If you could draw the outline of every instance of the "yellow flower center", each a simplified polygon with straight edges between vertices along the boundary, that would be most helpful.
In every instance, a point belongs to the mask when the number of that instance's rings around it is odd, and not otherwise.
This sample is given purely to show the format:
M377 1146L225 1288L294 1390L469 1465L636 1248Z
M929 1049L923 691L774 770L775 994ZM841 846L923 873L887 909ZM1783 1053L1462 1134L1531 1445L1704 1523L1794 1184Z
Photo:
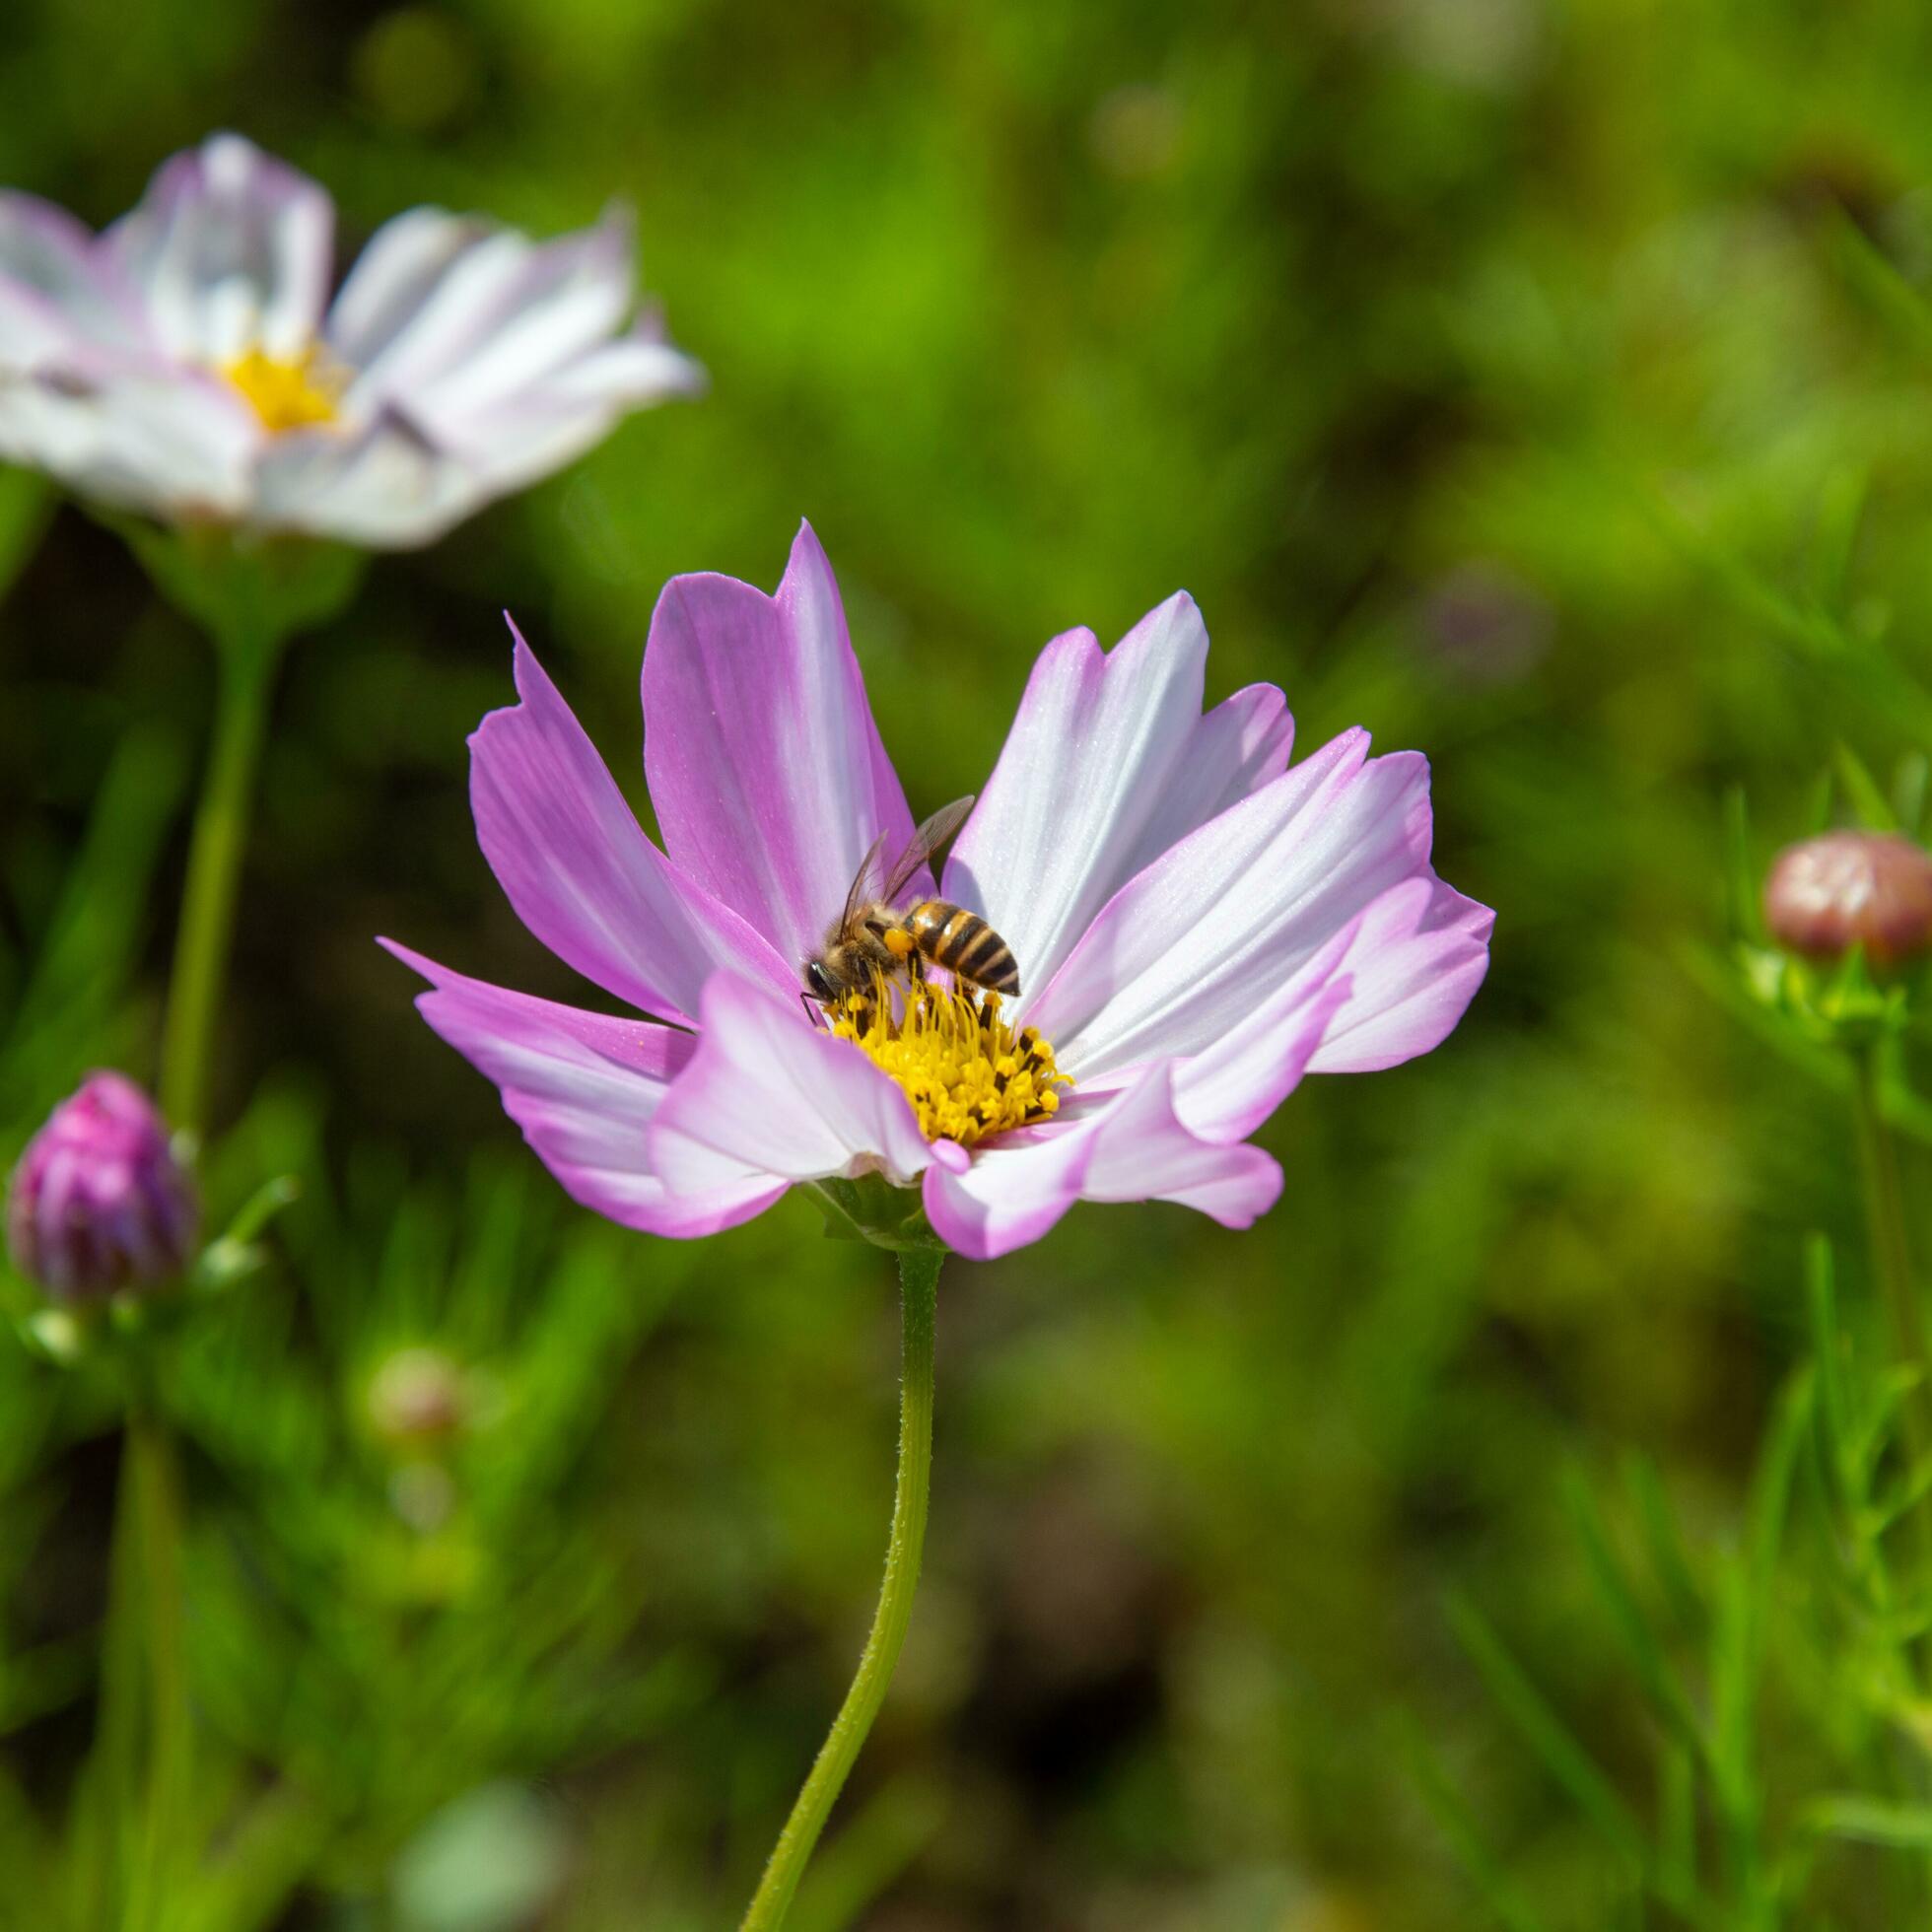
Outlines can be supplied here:
M318 346L311 345L295 358L272 358L256 346L223 366L221 374L249 403L266 429L276 434L334 423L340 397L347 383L347 372L331 362Z
M831 1011L832 1033L859 1045L909 1096L922 1131L929 1139L949 1138L969 1147L993 1134L1052 1118L1070 1079L1057 1070L1054 1049L1031 1026L1014 1031L1000 1015L999 996L947 990L923 980L912 983L896 1015L890 989L875 981L875 996L850 995Z

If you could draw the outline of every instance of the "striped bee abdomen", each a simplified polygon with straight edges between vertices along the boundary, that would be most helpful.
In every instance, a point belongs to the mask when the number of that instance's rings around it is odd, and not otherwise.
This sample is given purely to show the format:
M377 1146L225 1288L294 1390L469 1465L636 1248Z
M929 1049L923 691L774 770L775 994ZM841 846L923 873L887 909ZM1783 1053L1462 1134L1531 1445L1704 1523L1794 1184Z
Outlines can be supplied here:
M967 982L1008 998L1017 997L1021 989L1015 960L1005 942L983 917L943 900L931 899L914 906L903 922L923 956Z

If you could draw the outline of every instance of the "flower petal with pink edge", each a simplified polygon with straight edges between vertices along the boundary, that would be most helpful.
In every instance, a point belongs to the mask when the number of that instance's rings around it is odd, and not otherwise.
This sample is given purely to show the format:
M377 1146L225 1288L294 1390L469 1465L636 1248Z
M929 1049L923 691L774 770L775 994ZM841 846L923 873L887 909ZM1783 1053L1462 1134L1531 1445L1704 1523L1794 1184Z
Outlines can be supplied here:
M139 206L107 231L104 243L143 297L159 342L172 352L194 362L218 366L256 347L271 358L297 359L317 335L331 273L333 207L318 184L235 134L218 134L162 166Z
M508 290L493 327L442 372L428 380L409 400L429 421L452 425L507 401L611 338L626 321L634 303L635 253L630 216L618 211L592 229L532 244L522 271Z
M702 367L662 339L635 332L582 356L505 401L458 423L446 424L441 432L493 495L511 491L559 469L600 440L622 414L667 397L702 393L707 380Z
M1368 908L1351 938L1342 966L1350 981L1349 993L1329 1020L1307 1068L1314 1072L1360 1072L1387 1069L1434 1049L1458 1023L1485 975L1494 912L1455 891L1429 871L1385 893Z
M882 1171L897 1185L906 1185L927 1166L931 1152L904 1092L855 1045L805 1022L797 1005L732 975L718 975L705 987L697 1050L656 1116L651 1135L652 1168L680 1192L701 1192L763 1181L794 1182Z
M1265 1150L1245 1142L1227 1143L1203 1138L1186 1125L1176 1107L1177 1070L1155 1068L1125 1094L1118 1107L1107 1115L1097 1135L1095 1150L1082 1181L1081 1198L1097 1202L1164 1200L1191 1207L1230 1228L1246 1228L1276 1204L1283 1185L1280 1167Z
M21 192L0 192L0 363L14 369L29 367L52 345L75 342L140 354L152 349L139 302L85 226L54 205Z
M352 412L390 399L439 435L459 432L465 419L504 403L608 339L624 320L633 301L633 252L629 217L614 214L593 229L544 242L438 210L419 210L393 220L374 240L344 287L329 317L330 342L359 373L344 405Z
M1355 730L1344 735L1171 848L1113 898L1025 1016L1055 1043L1062 1065L1080 1081L1160 1058L1200 1053L1238 1026L1328 941L1391 886L1426 867L1430 841L1428 767L1419 754L1400 753L1365 761L1367 734Z
M668 854L674 862L768 936L794 972L836 919L863 855L882 831L894 850L910 838L913 820L873 721L830 566L809 525L801 525L778 593L773 598L736 580L710 574L676 577L665 586L653 615L642 677L647 781Z
M456 264L490 242L500 242L499 257L511 269L517 239L481 217L457 215L437 207L420 207L392 217L375 232L352 265L328 312L324 330L329 345L345 364L364 375L380 365L408 329L418 324L430 300Z
M1283 1185L1279 1165L1260 1147L1204 1138L1184 1122L1177 1106L1177 1069L1165 1063L1144 1070L1130 1085L1095 1100L1087 1115L1001 1137L961 1165L960 1150L941 1142L923 1182L923 1202L929 1222L949 1246L972 1259L992 1259L1042 1238L1077 1200L1111 1203L1158 1199L1190 1206L1230 1227L1246 1227L1274 1205Z
M760 977L787 996L796 983L794 970L743 921L672 865L647 837L584 730L512 624L518 704L490 714L471 737L471 796L479 843L519 919L558 956L609 992L664 1019L694 1018L705 983L719 969Z
M1243 1139L1255 1131L1296 1087L1353 991L1346 963L1360 921L1336 935L1252 1012L1206 1050L1174 1063L1175 1111L1191 1133L1217 1143Z
M1080 1197L1080 1183L1093 1150L1091 1133L1069 1121L1048 1128L1022 1129L1000 1138L971 1156L954 1142L936 1142L921 1188L928 1222L950 1249L973 1260L994 1259L1044 1238Z
M380 944L432 983L415 1003L433 1029L499 1086L506 1111L573 1200L623 1224L662 1235L697 1236L736 1224L764 1210L785 1189L765 1179L692 1193L673 1193L653 1170L648 1159L648 1131L675 1076L690 1063L696 1047L691 1035L676 1029L586 1011L470 979L384 938Z
M385 409L351 430L337 427L281 433L269 440L256 464L253 520L268 528L300 529L371 546L409 547L429 543L473 510L487 491L482 478L468 462L430 442L415 425L393 410Z
M250 461L259 442L258 424L229 384L197 372L179 372L91 349L64 354L57 367L38 376L0 380L0 456L45 470L100 502L166 515L186 511L214 517L236 516L246 503Z
M1202 717L1208 635L1193 599L1180 592L1140 620L1111 652L1102 653L1090 630L1071 631L1050 642L1035 665L1000 758L945 866L945 892L984 914L1011 946L1027 994L1043 988L1109 898L1169 847L1284 769L1293 729L1279 691L1252 686Z

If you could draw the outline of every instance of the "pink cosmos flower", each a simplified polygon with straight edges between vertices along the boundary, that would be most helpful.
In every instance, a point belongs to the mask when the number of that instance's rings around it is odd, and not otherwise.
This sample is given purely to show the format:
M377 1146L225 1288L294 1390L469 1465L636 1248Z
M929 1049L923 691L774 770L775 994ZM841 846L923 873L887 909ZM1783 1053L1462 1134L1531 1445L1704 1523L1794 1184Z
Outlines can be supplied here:
M626 411L702 386L702 371L668 344L655 315L634 319L630 225L614 216L593 230L541 243L480 219L419 207L380 229L331 303L333 205L322 187L235 134L219 134L162 166L139 206L97 238L62 210L24 193L0 193L0 457L48 471L91 500L174 520L200 519L315 533L378 548L426 543L486 502L557 469L599 441Z
M644 666L645 771L664 849L644 834L594 748L519 636L514 647L518 704L488 716L471 739L471 799L483 851L520 919L553 952L649 1021L565 1006L472 979L391 944L432 986L417 1001L430 1025L492 1079L534 1149L575 1199L619 1222L663 1235L698 1236L753 1217L796 1184L875 1173L920 1192L930 1225L956 1252L987 1259L1040 1238L1078 1201L1177 1200L1239 1228L1273 1206L1283 1184L1276 1161L1245 1140L1308 1071L1370 1071L1426 1052L1452 1030L1484 976L1492 916L1434 875L1427 763L1414 752L1369 759L1367 733L1352 729L1290 767L1291 723L1278 690L1258 684L1202 713L1208 636L1192 599L1177 593L1105 654L1085 629L1059 636L1040 655L1000 761L944 864L943 894L989 919L1016 956L1023 995L993 1022L939 994L918 1026L815 1025L799 977L876 835L903 845L914 821L871 716L828 561L806 526L775 598L720 575L675 578L656 606Z

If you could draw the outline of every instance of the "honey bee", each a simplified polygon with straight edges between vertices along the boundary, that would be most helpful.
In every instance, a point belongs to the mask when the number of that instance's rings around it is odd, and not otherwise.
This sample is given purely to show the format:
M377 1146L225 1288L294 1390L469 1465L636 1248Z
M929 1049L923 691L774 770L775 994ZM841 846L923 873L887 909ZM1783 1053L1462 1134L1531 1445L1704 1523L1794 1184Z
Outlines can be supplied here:
M828 931L820 950L802 963L807 998L824 1006L870 991L875 973L888 979L903 969L919 978L928 962L951 972L958 981L1006 997L1017 997L1020 985L1016 964L1006 943L983 917L939 898L927 898L901 914L894 904L920 866L957 831L976 801L971 794L947 805L924 821L889 867L880 868L886 834L875 840L855 876L840 917Z

